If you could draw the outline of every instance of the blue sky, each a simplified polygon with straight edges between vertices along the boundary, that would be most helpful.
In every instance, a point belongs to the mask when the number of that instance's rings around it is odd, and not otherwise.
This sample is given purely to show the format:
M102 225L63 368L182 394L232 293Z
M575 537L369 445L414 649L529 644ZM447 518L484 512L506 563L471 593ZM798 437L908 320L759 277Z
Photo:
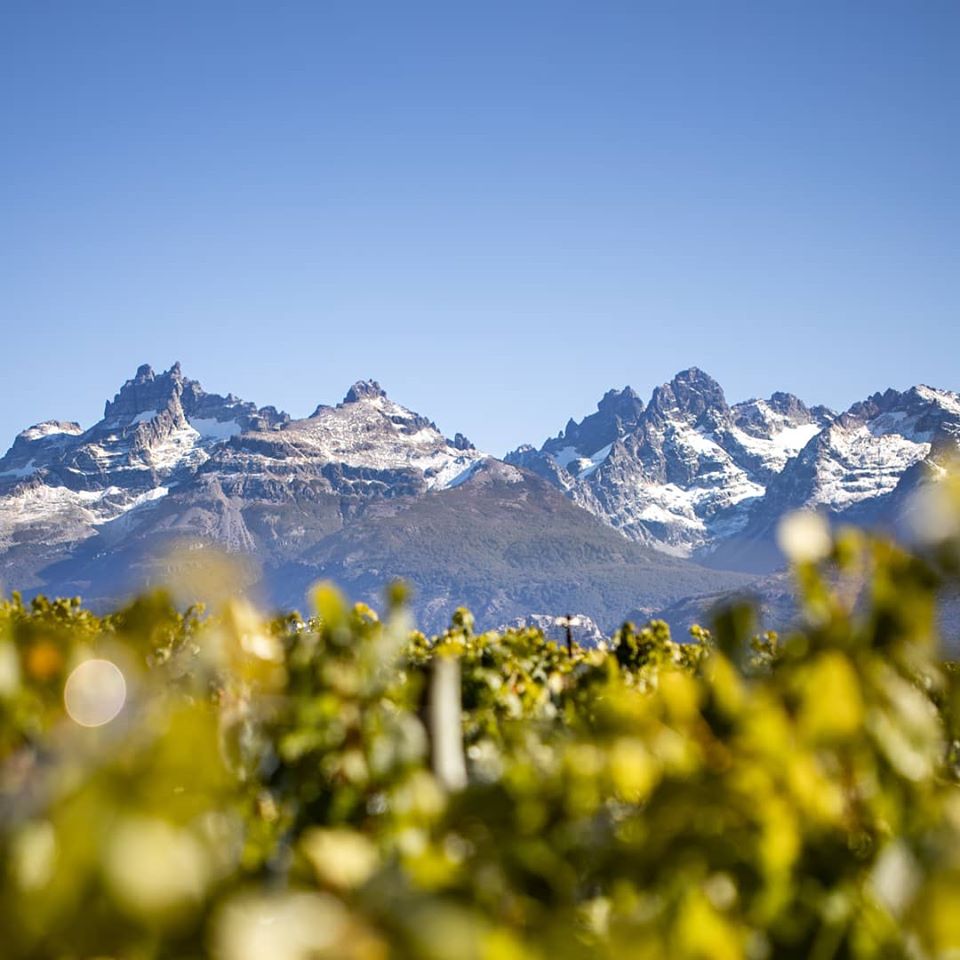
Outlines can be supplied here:
M879 388L920 382L960 390L960 5L952 0L833 2L581 2L385 3L7 0L0 4L0 308L5 362L0 447L28 424L51 417L94 422L104 402L142 361L164 368L177 359L207 387L307 415L318 402L338 401L355 378L377 377L392 396L494 452L542 438L591 410L606 388L630 383L643 394L681 368L697 364L718 377L732 400L783 389L839 408Z

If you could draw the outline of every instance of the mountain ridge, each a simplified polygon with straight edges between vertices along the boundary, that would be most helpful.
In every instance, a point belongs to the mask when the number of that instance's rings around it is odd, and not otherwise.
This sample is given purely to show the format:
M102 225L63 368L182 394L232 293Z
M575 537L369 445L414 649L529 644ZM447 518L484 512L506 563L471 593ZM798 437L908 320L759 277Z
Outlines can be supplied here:
M291 604L313 578L330 575L369 598L378 579L401 575L417 582L421 611L435 626L453 603L472 601L494 624L528 614L590 616L606 629L627 612L675 607L688 598L742 587L780 564L773 535L780 516L797 508L822 509L834 518L889 525L934 458L955 451L960 435L960 396L925 386L878 392L838 413L785 392L730 404L718 382L695 366L654 388L647 403L631 386L608 390L589 414L535 448L527 444L499 459L476 448L462 433L446 438L433 421L393 401L376 380L357 380L336 405L322 404L299 420L275 408L207 392L176 363L160 374L144 363L104 406L104 418L86 429L71 420L46 421L23 430L0 460L0 577L7 587L103 597L159 579L172 544L195 550L208 543L256 561L262 572L249 578L278 602Z
M792 394L779 391L767 398L728 404L719 383L694 366L653 390L648 405L637 399L631 424L608 413L607 395L581 424L571 419L564 431L536 448L527 444L506 455L506 460L542 475L575 501L633 540L705 562L767 572L781 561L772 540L778 518L794 509L819 509L836 519L867 519L894 524L894 512L885 515L880 499L891 494L902 477L916 478L913 466L928 459L937 446L957 451L960 434L960 396L925 386L879 392L839 413L822 406L809 406ZM582 423L589 423L593 442L583 443ZM761 562L752 564L746 556L752 543ZM860 436L845 445L847 434Z

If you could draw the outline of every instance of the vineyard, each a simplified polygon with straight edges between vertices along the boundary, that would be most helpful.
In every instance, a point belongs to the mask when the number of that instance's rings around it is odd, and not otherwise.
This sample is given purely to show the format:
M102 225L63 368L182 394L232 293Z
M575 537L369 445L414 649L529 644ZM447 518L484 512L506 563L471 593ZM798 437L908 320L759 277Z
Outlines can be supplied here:
M960 540L945 484L938 494L937 519L912 550L851 530L827 539L815 530L795 530L794 573L804 622L780 635L757 634L749 605L734 606L688 637L672 639L664 624L624 625L604 646L588 650L549 642L535 629L479 634L465 609L436 637L415 632L400 585L390 589L381 616L323 584L312 592L310 614L265 618L240 598L183 610L158 592L100 618L74 600L9 600L0 610L0 925L4 958L67 960L382 960L546 960L550 958L935 958L960 956L960 675L942 653L937 604L960 577Z

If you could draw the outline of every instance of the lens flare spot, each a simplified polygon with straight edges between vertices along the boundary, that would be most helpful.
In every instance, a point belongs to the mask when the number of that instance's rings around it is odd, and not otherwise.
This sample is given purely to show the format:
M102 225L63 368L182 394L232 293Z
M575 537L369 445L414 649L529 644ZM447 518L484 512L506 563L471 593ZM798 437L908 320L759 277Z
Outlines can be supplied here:
M102 659L90 659L78 665L68 677L64 690L65 709L73 721L84 727L99 727L112 721L121 711L126 699L126 683L122 672L113 662Z
M780 521L776 533L777 544L788 559L795 563L816 563L826 558L832 549L832 540L829 523L825 517L811 510L799 510L788 514Z

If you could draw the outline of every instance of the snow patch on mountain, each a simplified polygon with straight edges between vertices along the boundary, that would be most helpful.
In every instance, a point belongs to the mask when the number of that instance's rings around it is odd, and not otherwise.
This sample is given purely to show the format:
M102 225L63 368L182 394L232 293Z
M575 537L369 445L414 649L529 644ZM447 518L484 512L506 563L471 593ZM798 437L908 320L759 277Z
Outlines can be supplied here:
M212 418L204 418L194 417L189 420L190 425L200 436L205 441L211 441L218 442L239 435L242 431L241 425L235 420L228 420L222 421Z
M762 437L752 435L738 427L731 428L730 434L740 445L763 460L772 470L777 471L783 468L787 460L797 455L802 448L821 431L822 425L813 422L782 428Z
M837 423L826 431L818 460L817 478L807 504L838 512L864 500L878 497L890 492L896 487L905 471L928 455L931 449L932 431L917 430L916 422L901 415L887 414L870 423L846 426Z
M956 418L960 418L960 395L954 392L932 388L925 385L920 385L913 388L913 392L921 399L939 407Z
M58 435L76 436L84 432L79 424L72 422L46 421L23 430L19 437L26 441L35 441Z
M169 487L159 486L134 495L115 485L102 490L72 490L66 487L41 484L19 486L13 493L0 497L0 550L6 550L34 535L46 545L67 542L76 542L91 536L98 528L137 508L165 497L169 492Z
M143 423L152 421L156 418L160 411L156 410L148 410L138 413L129 420L129 426L134 426ZM118 419L115 424L119 425L121 421Z
M607 458L612 450L613 444L609 443L596 451L584 456L574 447L570 446L564 448L556 453L547 455L552 457L558 466L577 478L581 480L591 475Z

